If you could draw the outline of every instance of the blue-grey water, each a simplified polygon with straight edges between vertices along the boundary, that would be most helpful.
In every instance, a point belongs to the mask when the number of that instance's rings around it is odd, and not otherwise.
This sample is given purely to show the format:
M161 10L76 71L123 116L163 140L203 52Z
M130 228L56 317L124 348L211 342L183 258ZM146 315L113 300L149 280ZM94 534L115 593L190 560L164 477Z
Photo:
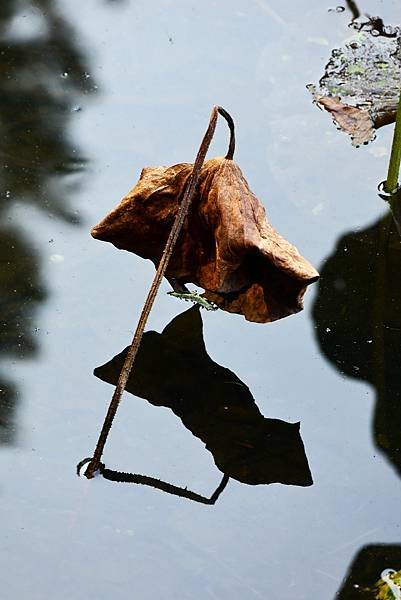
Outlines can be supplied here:
M376 185L385 178L393 127L382 128L373 144L355 150L346 135L337 131L329 116L315 107L305 86L320 79L331 52L353 33L348 27L351 12L328 11L337 4L312 0L284 3L277 0L219 1L148 0L24 1L2 0L0 11L0 102L1 290L0 437L2 528L2 591L7 600L170 599L334 599L359 553L372 553L370 580L375 582L385 568L401 569L400 493L400 325L399 240L389 232L386 205L377 195ZM128 345L155 270L152 263L90 238L89 231L136 182L142 167L193 161L213 104L221 104L234 116L237 127L236 159L273 224L323 275L307 292L304 312L268 325L253 324L227 312L202 312L204 341L210 358L236 375L249 389L261 413L268 418L298 423L314 484L306 487L277 484L250 486L231 478L215 504L206 505L147 486L76 477L75 463L92 453L113 389L92 373ZM109 469L144 474L210 498L223 477L201 440L193 436L171 410L125 394L105 450L104 459ZM163 284L146 329L160 332L189 305L167 296L168 282ZM359 9L395 26L401 20L396 1L360 0ZM225 153L227 130L220 124L209 156Z

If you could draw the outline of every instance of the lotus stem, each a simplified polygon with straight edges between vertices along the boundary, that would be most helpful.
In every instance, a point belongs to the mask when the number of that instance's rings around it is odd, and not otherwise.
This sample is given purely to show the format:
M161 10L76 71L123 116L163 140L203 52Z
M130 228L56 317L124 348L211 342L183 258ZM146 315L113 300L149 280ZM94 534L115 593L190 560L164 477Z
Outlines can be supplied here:
M230 130L230 136L229 147L227 153L225 157L228 160L232 160L234 155L235 149L235 127L234 122L230 114L226 110L219 106L217 108L219 114L226 120Z
M194 196L202 167L216 128L218 113L226 119L230 129L230 140L228 152L226 158L232 159L235 147L234 124L230 115L221 106L214 106L212 110L208 125L197 154L188 184L167 241L154 278L149 291L139 319L138 324L126 357L102 427L96 447L92 458L85 459L79 463L80 467L87 462L89 463L84 475L89 479L93 477L100 467L104 448L123 393L142 339L144 329L169 262L192 200Z
M401 95L400 98L397 110L391 153L388 170L387 178L384 187L385 192L389 194L394 194L398 189L398 182L401 159Z

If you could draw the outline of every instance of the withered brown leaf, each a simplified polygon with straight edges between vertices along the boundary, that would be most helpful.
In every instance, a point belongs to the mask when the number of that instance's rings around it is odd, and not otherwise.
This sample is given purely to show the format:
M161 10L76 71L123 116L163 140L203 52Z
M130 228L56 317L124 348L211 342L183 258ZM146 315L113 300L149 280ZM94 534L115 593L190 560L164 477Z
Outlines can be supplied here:
M375 138L375 125L368 109L360 107L348 105L342 102L338 97L321 96L317 95L314 100L328 111L341 130L351 135L352 145L357 147L367 143Z
M264 323L285 317L302 309L302 299L308 285L318 279L318 273L299 253L296 248L280 236L267 221L263 206L251 191L238 165L231 159L219 157L204 162L196 193L167 268L166 276L182 283L191 282L204 288L206 297L225 310L244 315L247 320ZM158 264L193 168L193 164L183 163L168 167L144 168L137 184L113 211L91 230L92 236L151 260Z

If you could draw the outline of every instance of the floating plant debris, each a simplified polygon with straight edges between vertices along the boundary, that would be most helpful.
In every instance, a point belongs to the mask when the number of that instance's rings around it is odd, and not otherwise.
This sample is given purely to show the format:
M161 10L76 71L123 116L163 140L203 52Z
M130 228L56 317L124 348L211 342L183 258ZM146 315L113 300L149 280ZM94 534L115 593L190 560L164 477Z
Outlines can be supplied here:
M354 146L365 144L375 139L375 130L395 121L401 83L401 36L394 37L374 36L368 33L358 33L341 48L334 50L317 87L312 85L308 86L317 104L329 112L340 129L350 135Z

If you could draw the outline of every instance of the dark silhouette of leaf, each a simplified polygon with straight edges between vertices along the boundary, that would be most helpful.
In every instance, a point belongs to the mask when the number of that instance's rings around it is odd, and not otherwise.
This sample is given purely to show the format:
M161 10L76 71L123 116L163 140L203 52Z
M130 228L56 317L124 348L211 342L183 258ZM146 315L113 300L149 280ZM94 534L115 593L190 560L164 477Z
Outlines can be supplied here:
M350 567L342 585L336 596L336 600L397 600L400 596L394 595L386 581L391 574L391 580L399 581L400 577L395 573L401 569L401 545L391 544L378 544L366 546L360 550L354 559Z
M376 444L389 459L401 476L401 457L400 442L401 420L401 318L399 309L401 300L401 252L400 239L392 215L388 215L367 229L347 234L340 239L335 250L324 265L313 312L318 340L323 353L341 372L351 377L367 381L376 388L377 400L373 425Z
M287 423L281 420L265 418L260 412L247 386L231 371L215 363L207 354L203 339L201 315L197 306L174 318L161 334L152 331L145 333L136 359L135 368L131 374L126 388L130 393L148 400L151 404L170 408L193 434L202 440L213 455L217 467L226 475L247 484L266 484L276 482L293 485L307 486L313 484L299 429L299 423ZM95 369L95 375L101 379L115 385L126 353L126 349L104 365Z

